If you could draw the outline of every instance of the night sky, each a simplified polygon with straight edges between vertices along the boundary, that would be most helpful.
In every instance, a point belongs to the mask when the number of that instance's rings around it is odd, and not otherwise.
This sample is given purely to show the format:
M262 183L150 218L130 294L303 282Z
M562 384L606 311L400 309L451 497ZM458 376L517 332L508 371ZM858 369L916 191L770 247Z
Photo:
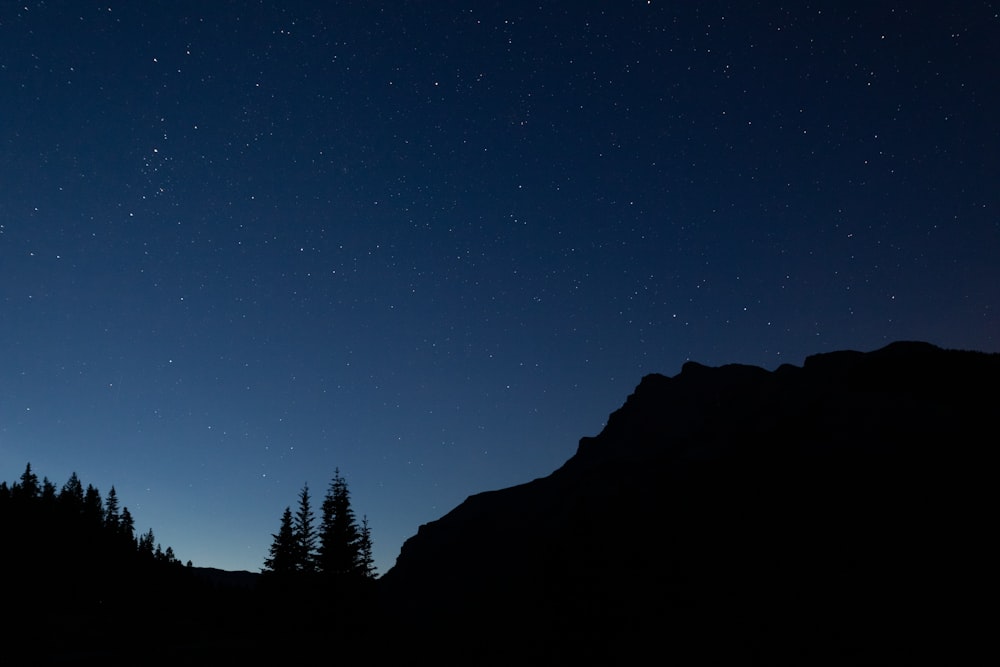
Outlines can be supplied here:
M259 571L282 515L307 482L317 507L336 468L347 478L356 513L369 517L380 574L393 564L403 540L471 495L548 475L574 453L579 437L597 434L646 373L676 374L687 359L707 364L801 365L808 354L841 349L872 350L899 339L924 340L945 347L1000 352L1000 8L995 3L829 2L112 2L4 2L0 7L0 479L15 481L28 463L60 487L73 471L105 495L112 485L137 522L186 563Z

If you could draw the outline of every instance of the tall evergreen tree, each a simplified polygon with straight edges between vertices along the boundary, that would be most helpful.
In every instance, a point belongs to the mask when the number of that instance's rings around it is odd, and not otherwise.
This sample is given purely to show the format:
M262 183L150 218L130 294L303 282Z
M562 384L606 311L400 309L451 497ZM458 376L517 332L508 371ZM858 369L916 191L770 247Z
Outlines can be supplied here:
M46 477L44 477L42 482L41 499L46 507L50 508L54 505L57 498L57 490L55 484Z
M121 536L124 541L135 546L136 542L135 534L134 519L126 506L122 511L120 518L116 523L116 534ZM112 486L112 491L114 490Z
M288 574L294 572L296 568L296 541L291 508L287 506L282 517L278 534L272 534L273 541L269 549L269 554L264 563L264 571L279 574Z
M176 557L172 547L167 546L164 552L164 559L166 563L173 564L180 564L180 561Z
M152 528L151 528L139 538L137 547L139 554L152 558L154 555L154 550L155 538Z
M76 472L73 472L60 491L59 496L59 501L67 510L75 512L82 512L85 498L82 484L78 477Z
M314 525L314 516L310 503L308 484L305 484L300 492L298 509L295 515L293 527L295 540L295 564L296 570L307 573L316 572L316 535Z
M119 503L114 485L112 486L105 501L105 525L110 529L112 533L117 533L119 528L119 523L121 518L119 512Z
M83 513L87 521L92 525L102 525L104 520L104 514L103 501L97 488L92 485L88 484L84 497L84 504Z
M337 468L322 505L322 516L320 532L319 561L319 570L329 577L339 577L348 576L357 572L359 560L359 540L360 536L354 513L350 503L350 495L346 481Z
M15 484L13 489L15 497L23 499L34 500L40 495L41 489L37 475L32 472L30 461L26 466L25 472L21 475L19 484Z
M366 515L362 518L359 542L359 551L358 572L364 579L371 579L375 577L375 569L373 554L373 545L370 527Z

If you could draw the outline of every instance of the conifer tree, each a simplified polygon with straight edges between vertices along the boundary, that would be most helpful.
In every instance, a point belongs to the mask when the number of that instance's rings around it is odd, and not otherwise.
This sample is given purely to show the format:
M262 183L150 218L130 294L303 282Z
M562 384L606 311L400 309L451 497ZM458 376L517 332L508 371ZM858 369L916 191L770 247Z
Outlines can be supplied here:
M299 506L294 518L293 526L295 542L295 567L297 571L309 573L316 571L316 535L314 525L314 515L310 505L310 498L307 483L302 489L299 495Z
M74 471L60 491L58 499L61 504L68 510L75 512L82 512L85 498L82 484Z
M83 513L87 520L92 525L99 526L103 524L104 518L104 511L102 498L97 488L89 484L84 496L84 502Z
M32 472L30 461L26 466L25 472L21 475L19 484L15 484L13 490L16 497L30 500L34 500L40 495L41 491L37 475Z
M290 507L286 507L282 517L278 534L272 534L273 540L269 550L269 555L264 564L264 571L279 574L288 574L295 571L296 557L296 543L292 513Z
M105 501L105 525L110 529L112 533L118 533L120 518L119 511L119 503L114 485L112 486Z
M154 551L155 537L152 528L151 528L139 538L137 548L139 553L144 556L150 557L150 558L154 556Z
M47 477L44 477L42 484L41 498L45 506L51 508L55 503L57 496L57 492L55 484L50 481Z
M122 512L120 518L116 523L116 532L122 539L135 546L136 541L135 534L134 521L132 516L127 507L125 507ZM112 491L114 490L112 486Z
M359 542L359 551L358 572L364 579L371 579L375 577L375 569L373 554L373 546L369 524L366 516L362 517L361 528Z
M319 568L322 573L330 577L343 577L357 572L359 560L359 540L360 536L354 514L350 504L350 496L346 481L337 468L322 505L322 516L320 533Z

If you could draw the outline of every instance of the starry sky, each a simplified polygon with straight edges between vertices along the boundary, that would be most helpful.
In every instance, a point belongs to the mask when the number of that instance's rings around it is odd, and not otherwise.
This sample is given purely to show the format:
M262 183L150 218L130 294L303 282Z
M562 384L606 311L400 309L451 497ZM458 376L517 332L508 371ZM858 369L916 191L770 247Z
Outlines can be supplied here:
M686 360L776 367L824 350L872 350L898 339L918 339L953 348L1000 352L1000 39L1000 7L993 2L498 2L63 1L0 3L0 479L16 481L27 463L61 487L72 471L105 494L113 484L141 530L196 565L258 571L284 511L307 483L317 506L337 467L348 481L355 511L370 521L379 573L393 565L403 540L474 493L518 484L551 473L575 452L578 438L596 434L646 373L676 374Z

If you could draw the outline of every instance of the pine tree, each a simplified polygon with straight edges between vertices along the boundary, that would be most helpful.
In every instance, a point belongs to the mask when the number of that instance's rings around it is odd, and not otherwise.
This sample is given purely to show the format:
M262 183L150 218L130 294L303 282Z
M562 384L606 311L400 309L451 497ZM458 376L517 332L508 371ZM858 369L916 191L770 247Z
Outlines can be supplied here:
M60 491L58 498L60 503L69 511L82 513L85 499L83 487L76 473L77 472L73 472Z
M314 527L314 516L310 504L310 498L307 483L302 489L299 495L299 506L294 518L293 528L295 541L295 567L297 571L309 573L316 572L316 535Z
M272 534L273 540L269 550L269 556L264 563L264 571L279 574L288 574L295 571L296 559L296 542L293 524L293 517L290 507L286 507L283 515L278 534Z
M104 520L104 511L102 498L97 488L89 484L85 493L83 513L87 521L92 525L99 526L103 524Z
M374 579L376 571L373 555L373 546L369 524L366 516L362 516L361 529L359 543L359 553L358 572L364 579Z
M41 498L45 507L50 508L54 505L57 497L57 492L55 484L50 481L47 477L44 477L42 484Z
M119 503L114 485L112 486L105 501L105 526L109 528L112 533L118 533L120 518L119 511Z
M176 557L172 547L168 546L164 552L164 558L166 563L173 564L180 564L180 561Z
M155 538L152 528L151 528L139 538L137 548L139 554L151 558L154 556L154 550Z
M13 491L13 495L20 499L34 500L40 495L41 491L38 478L36 474L32 472L30 461L26 466L25 471L20 478L20 483L14 485Z
M322 504L322 516L320 533L319 564L320 571L329 577L339 578L357 573L359 560L359 542L360 536L354 514L350 504L350 496L346 481L340 474L338 467Z
M123 540L135 546L136 543L134 521L132 516L127 507L125 507L122 512L120 519L116 523L116 530ZM112 491L114 490L112 486Z

